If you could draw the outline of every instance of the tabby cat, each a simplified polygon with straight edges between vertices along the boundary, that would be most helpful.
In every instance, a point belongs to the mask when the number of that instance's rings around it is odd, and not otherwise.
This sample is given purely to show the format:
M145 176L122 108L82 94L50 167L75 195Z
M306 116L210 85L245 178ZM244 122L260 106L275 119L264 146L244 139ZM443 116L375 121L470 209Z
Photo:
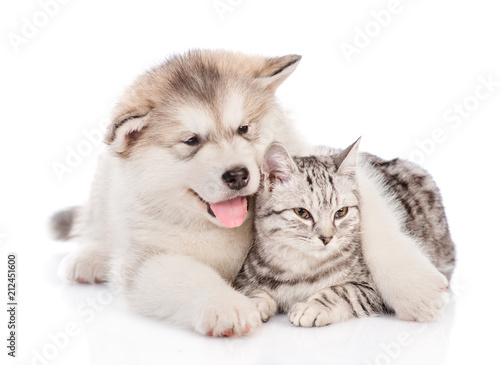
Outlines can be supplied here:
M285 312L294 325L307 327L322 326L356 317L374 316L393 312L377 291L363 256L362 238L363 204L358 187L358 176L362 170L370 169L376 171L390 195L388 199L399 205L402 217L401 222L408 234L417 239L421 249L430 259L434 266L449 279L454 267L454 247L451 240L439 192L429 174L415 164L399 159L385 161L368 154L358 154L359 140L343 151L328 151L328 155L291 158L281 144L274 143L267 149L262 167L263 182L256 199L255 240L244 265L234 284L236 288L251 298L257 306L264 322L277 312Z

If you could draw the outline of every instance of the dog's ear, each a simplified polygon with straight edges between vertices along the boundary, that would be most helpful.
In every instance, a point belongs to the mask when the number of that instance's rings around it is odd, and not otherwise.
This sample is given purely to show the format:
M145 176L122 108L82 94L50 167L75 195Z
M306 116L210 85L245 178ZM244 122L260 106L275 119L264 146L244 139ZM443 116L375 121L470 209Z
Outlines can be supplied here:
M285 55L287 56L279 57L267 58L262 69L261 68L257 74L257 82L265 89L273 93L281 84L296 68L302 57L299 55Z
M261 169L264 176L264 184L266 190L270 191L278 184L289 182L291 176L296 172L297 168L292 158L281 143L273 142L267 149L265 153Z
M146 105L134 107L119 105L115 108L115 116L111 124L108 129L105 141L110 147L114 151L122 155L126 155L130 152L130 148L140 136L148 124L150 117L151 107Z

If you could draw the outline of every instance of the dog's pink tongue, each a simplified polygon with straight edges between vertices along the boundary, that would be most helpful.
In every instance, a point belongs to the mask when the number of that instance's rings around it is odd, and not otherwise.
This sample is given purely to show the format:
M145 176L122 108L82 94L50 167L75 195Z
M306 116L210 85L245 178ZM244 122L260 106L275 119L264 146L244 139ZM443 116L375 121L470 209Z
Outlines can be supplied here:
M230 200L217 203L210 204L210 206L217 219L227 227L236 227L241 225L247 212L247 199L244 197L238 197Z

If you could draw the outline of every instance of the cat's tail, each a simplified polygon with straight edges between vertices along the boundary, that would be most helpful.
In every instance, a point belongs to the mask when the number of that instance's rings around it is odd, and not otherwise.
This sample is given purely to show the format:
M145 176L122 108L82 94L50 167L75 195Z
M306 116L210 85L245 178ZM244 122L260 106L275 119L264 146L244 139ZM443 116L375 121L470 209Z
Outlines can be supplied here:
M55 213L50 219L49 224L49 228L52 238L58 240L64 241L68 240L73 237L71 233L74 225L75 219L77 213L78 207L71 207Z

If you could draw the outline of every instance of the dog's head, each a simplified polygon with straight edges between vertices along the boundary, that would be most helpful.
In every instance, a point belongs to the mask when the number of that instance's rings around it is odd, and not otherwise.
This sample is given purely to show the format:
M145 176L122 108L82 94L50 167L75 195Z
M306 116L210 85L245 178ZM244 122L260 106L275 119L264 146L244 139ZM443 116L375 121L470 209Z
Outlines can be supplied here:
M187 212L194 213L219 225L235 227L243 222L247 208L247 198L258 190L260 179L259 168L265 149L272 141L286 138L289 126L276 102L274 94L277 88L295 69L301 57L296 55L272 58L251 56L223 51L203 51L197 50L173 57L161 65L140 76L126 92L116 107L113 121L108 130L106 141L113 153L129 164L127 168L136 185L152 199L168 201L168 209L184 209L179 214Z

